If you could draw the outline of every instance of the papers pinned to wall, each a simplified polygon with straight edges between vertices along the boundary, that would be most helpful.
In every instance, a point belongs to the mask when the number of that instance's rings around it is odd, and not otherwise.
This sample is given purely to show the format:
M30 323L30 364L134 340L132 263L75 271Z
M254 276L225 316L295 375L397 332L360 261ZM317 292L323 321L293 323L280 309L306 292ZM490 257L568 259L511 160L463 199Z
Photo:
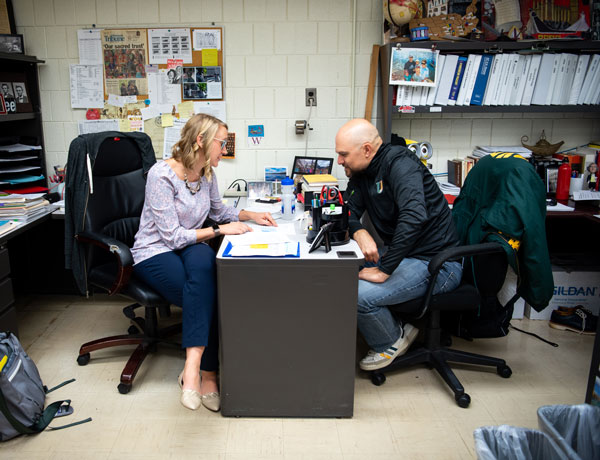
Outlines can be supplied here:
M101 29L79 29L77 35L78 39L79 59L79 63L83 65L102 65L104 61L103 60L101 40Z
M70 64L70 82L71 108L104 108L104 103L103 80L102 65L86 65Z

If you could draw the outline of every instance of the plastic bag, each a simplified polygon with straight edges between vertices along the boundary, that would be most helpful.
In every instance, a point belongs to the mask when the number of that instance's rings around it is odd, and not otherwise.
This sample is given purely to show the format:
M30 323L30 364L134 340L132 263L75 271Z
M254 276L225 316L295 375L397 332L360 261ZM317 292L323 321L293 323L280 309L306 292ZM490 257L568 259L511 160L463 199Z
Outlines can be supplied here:
M564 460L569 459L546 433L536 430L505 425L499 426L490 426L478 428L474 431L475 449L479 460Z
M600 459L600 408L585 404L579 405L555 405L543 406L538 409L538 421L540 429L547 433L567 455L569 459L577 460L588 459Z

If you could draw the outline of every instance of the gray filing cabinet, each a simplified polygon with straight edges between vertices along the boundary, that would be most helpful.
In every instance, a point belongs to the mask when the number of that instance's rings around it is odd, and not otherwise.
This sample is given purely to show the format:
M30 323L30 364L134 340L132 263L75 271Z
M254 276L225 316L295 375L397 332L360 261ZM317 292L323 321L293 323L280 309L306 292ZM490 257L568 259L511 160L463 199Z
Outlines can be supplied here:
M0 246L0 331L9 331L18 336L17 320L16 311L14 305L14 296L10 276L10 266L8 250L5 246Z

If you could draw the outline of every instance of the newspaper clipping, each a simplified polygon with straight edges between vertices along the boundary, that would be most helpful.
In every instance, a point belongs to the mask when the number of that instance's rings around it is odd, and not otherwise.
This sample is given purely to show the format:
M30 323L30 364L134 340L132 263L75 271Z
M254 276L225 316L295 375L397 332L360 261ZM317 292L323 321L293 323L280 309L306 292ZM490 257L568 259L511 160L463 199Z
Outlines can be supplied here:
M102 30L102 45L104 61L104 69L106 90L106 94L113 94L121 96L144 95L148 93L145 67L147 52L147 42L145 30L135 29L126 29L122 30Z

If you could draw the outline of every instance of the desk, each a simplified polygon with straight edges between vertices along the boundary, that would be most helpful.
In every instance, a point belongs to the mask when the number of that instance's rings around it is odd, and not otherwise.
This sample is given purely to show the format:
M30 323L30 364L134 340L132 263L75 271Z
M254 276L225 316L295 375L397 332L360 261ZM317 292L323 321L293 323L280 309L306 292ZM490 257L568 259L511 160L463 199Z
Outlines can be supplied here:
M356 336L356 311L358 287L358 268L363 262L362 253L354 240L343 246L334 246L328 255L322 248L309 255L305 235L294 235L301 248L301 258L233 258L221 256L227 243L226 237L217 255L217 266L221 364L221 413L225 416L305 417L351 417L353 412ZM355 251L358 257L354 259L338 259L336 250Z
M54 207L50 206L47 211L28 222L22 224L10 231L0 236L0 331L10 331L18 336L17 318L15 309L13 305L15 300L12 281L10 277L11 271L11 254L9 254L8 242L12 239L36 227L45 221L49 220Z

